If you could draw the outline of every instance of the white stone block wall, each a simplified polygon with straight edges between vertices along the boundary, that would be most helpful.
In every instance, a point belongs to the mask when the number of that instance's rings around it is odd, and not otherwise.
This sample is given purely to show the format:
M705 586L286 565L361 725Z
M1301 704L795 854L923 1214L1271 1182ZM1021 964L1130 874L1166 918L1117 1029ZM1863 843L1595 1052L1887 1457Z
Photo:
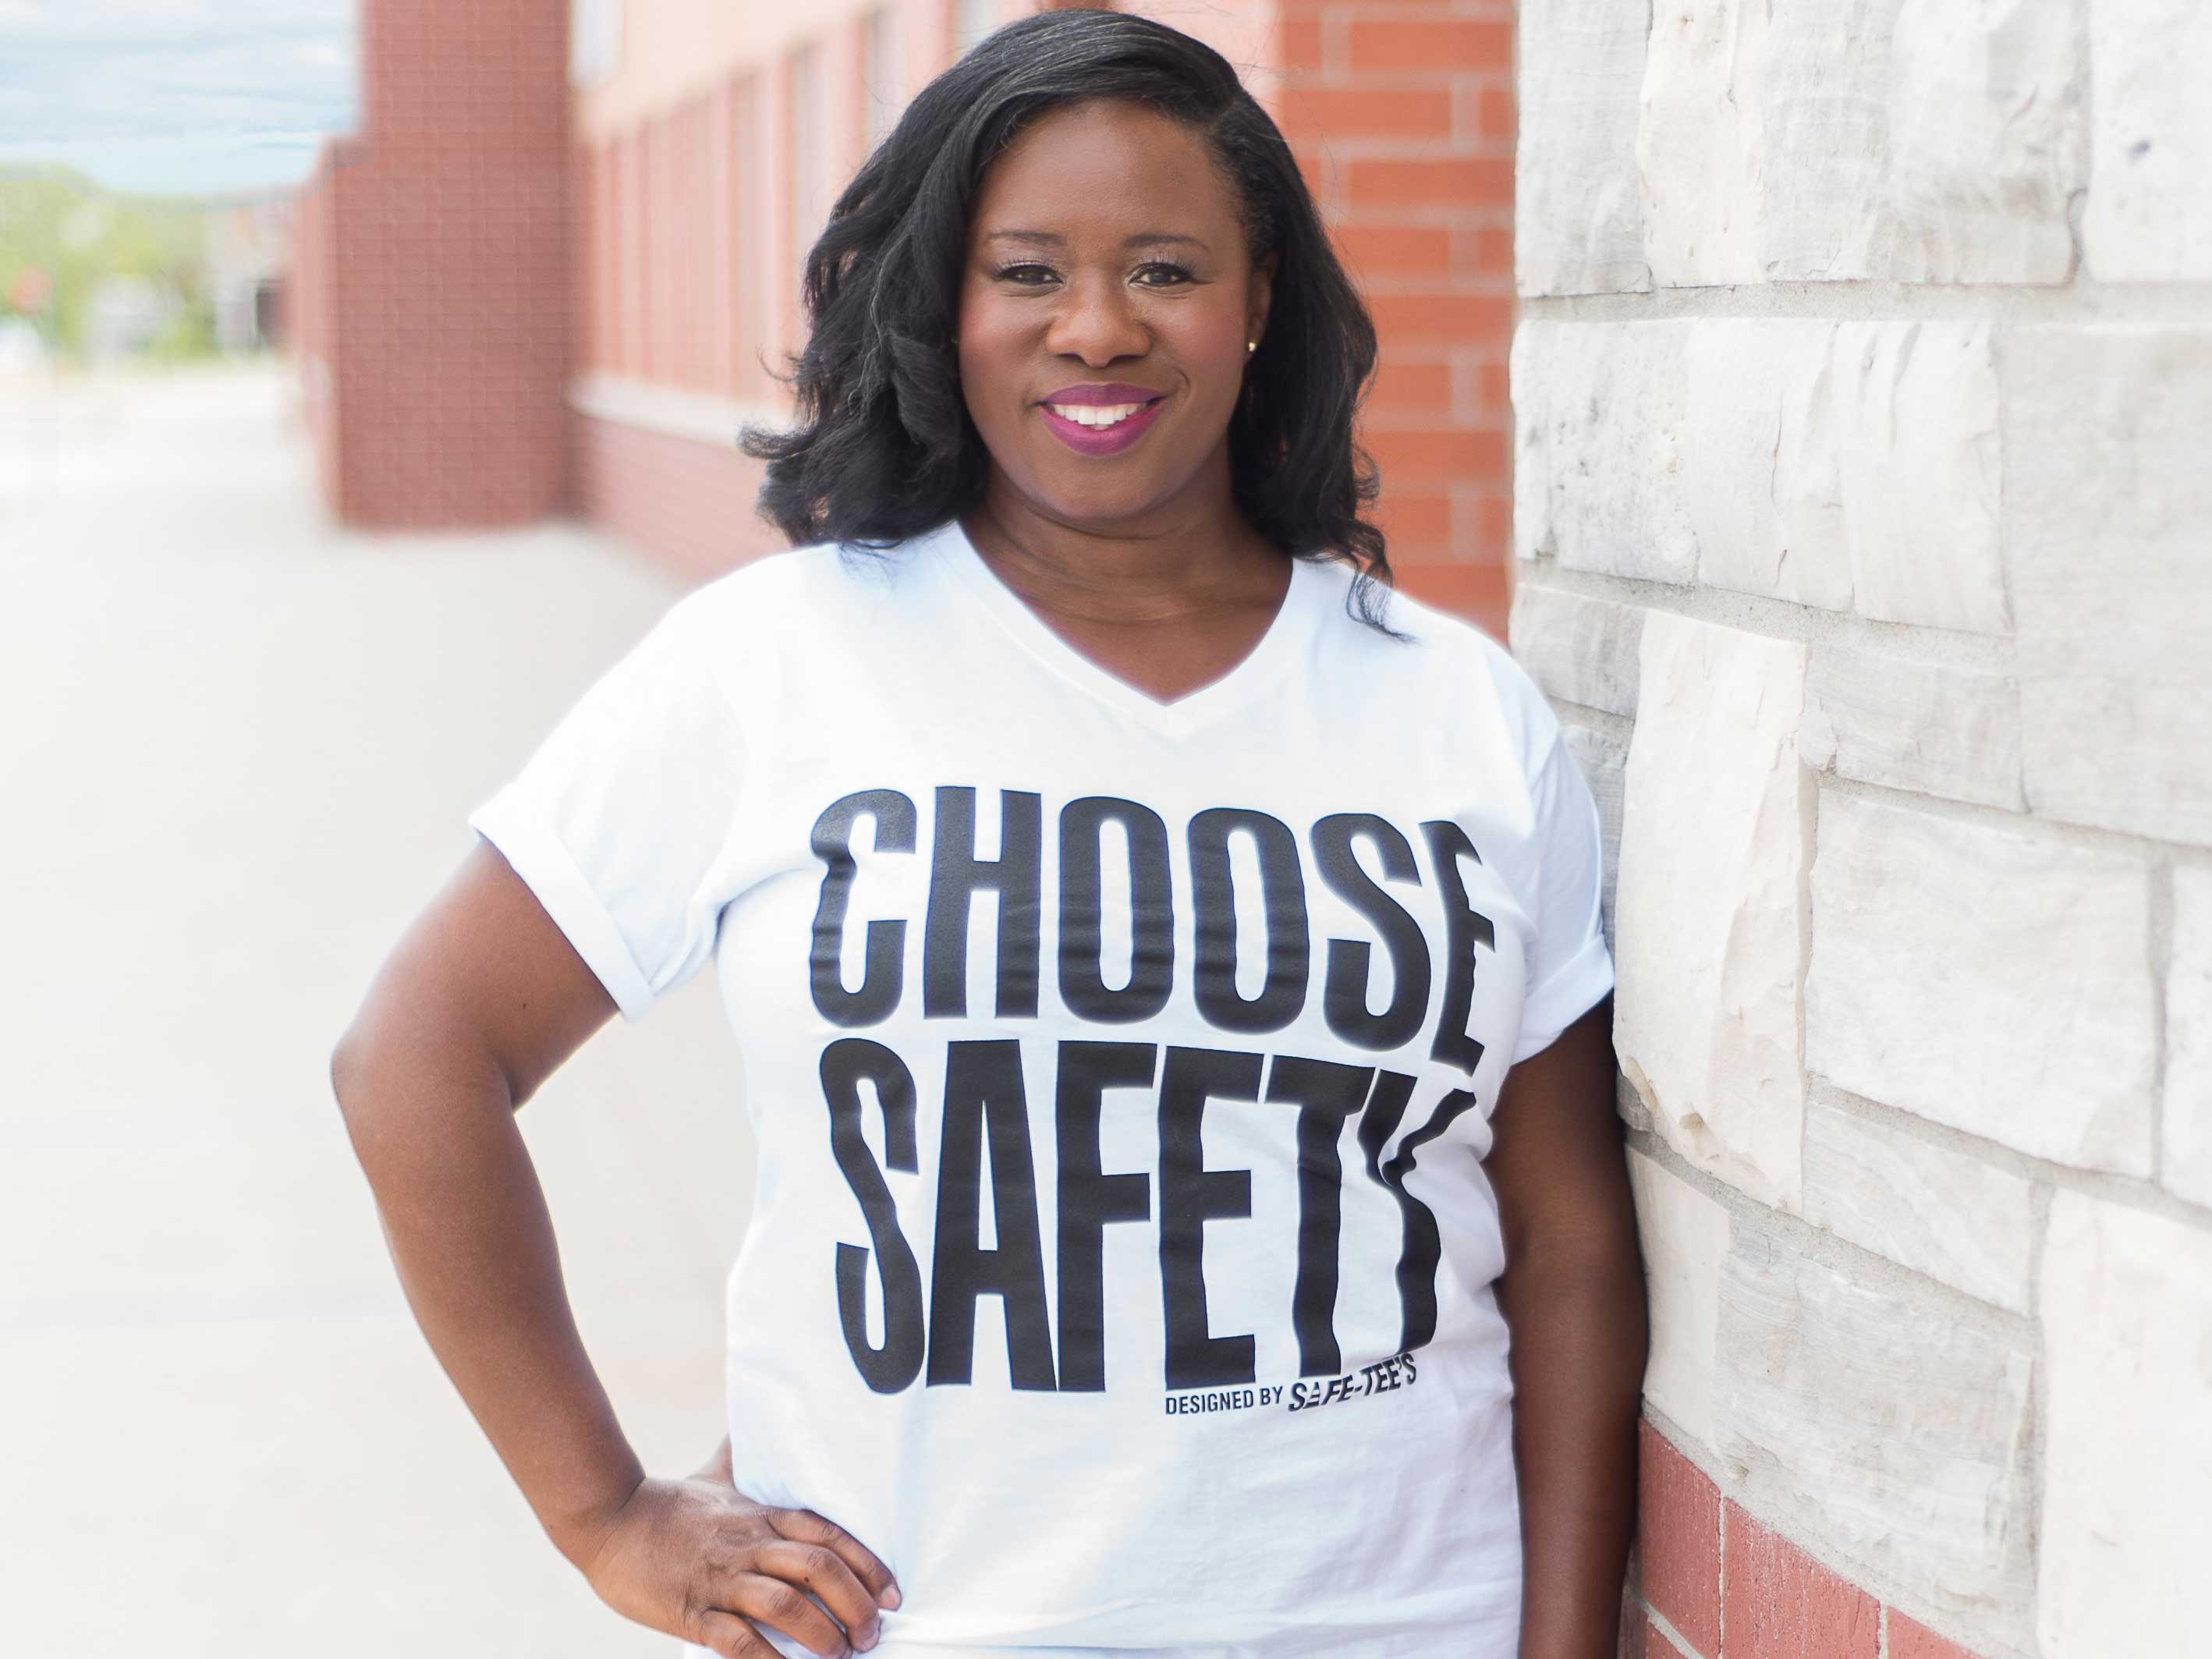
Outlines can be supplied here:
M2212 1547L2212 3L2172 0L1522 0L1513 648L1558 706L1618 844L1616 1031L1656 1327L1646 1399L1654 1425L1740 1510L1880 1603L1882 1644L1918 1656L1935 1635L1990 1659L2212 1654L2193 1584Z

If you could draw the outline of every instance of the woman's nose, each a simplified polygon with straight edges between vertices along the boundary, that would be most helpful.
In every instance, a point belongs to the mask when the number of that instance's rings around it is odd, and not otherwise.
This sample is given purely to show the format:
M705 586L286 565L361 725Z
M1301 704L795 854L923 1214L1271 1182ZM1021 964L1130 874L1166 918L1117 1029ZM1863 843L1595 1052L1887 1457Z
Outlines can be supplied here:
M1150 337L1118 279L1071 283L1056 310L1045 342L1054 354L1077 356L1088 365L1101 367L1121 356L1141 356L1149 349Z

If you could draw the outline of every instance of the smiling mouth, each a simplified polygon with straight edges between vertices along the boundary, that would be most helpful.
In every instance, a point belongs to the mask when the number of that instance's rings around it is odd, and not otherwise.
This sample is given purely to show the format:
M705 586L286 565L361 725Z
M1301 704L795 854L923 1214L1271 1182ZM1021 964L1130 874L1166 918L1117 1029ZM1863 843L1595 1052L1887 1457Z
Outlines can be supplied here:
M1110 405L1046 403L1043 406L1053 414L1060 417L1094 429L1109 428L1121 424L1160 400L1152 400Z
M1101 459L1120 454L1139 442L1158 419L1169 397L1164 393L1149 398L1110 404L1054 400L1037 405L1044 427L1066 448L1079 455Z

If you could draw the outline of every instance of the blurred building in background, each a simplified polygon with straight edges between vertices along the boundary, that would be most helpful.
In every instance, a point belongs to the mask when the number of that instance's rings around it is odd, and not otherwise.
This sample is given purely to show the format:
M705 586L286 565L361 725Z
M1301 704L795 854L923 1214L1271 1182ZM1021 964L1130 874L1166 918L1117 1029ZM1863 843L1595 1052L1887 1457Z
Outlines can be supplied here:
M260 350L276 343L281 332L282 290L293 240L295 201L288 192L209 210L206 226L208 283L216 344L226 354Z
M572 335L567 0L364 0L359 7L360 131L327 143L301 197L289 319L325 499L345 523L377 529L488 526L525 522L566 509L571 498L566 398Z
M815 0L803 7L708 0L362 0L362 131L329 145L302 201L293 310L326 498L346 521L392 527L499 524L573 509L694 576L714 573L778 544L752 511L759 471L734 446L740 426L786 413L776 370L800 340L799 265L838 191L916 88L993 28L1036 7L1036 0ZM1135 0L1128 6L1211 40L1237 64L1290 137L1375 312L1384 353L1364 434L1385 477L1382 515L1403 586L1419 595L1502 627L1510 530L1508 343L1512 307L1513 8L1509 0L1443 11L1353 0Z

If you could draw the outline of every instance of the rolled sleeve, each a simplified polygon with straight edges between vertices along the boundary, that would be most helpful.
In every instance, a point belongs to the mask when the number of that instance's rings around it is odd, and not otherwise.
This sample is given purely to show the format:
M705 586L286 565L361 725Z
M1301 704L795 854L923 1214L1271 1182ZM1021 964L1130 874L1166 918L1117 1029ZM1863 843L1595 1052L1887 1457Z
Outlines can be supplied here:
M1554 729L1547 754L1530 787L1539 854L1536 919L1515 1060L1525 1060L1545 1048L1613 989L1614 966L1603 936L1601 910L1603 863L1601 829L1595 799L1571 753Z
M469 816L468 823L503 855L630 1022L709 960L726 902L726 854L743 778L745 744L734 708L715 667L727 644L717 639L712 612L695 596L678 604L640 643L592 686L548 735L515 776Z

